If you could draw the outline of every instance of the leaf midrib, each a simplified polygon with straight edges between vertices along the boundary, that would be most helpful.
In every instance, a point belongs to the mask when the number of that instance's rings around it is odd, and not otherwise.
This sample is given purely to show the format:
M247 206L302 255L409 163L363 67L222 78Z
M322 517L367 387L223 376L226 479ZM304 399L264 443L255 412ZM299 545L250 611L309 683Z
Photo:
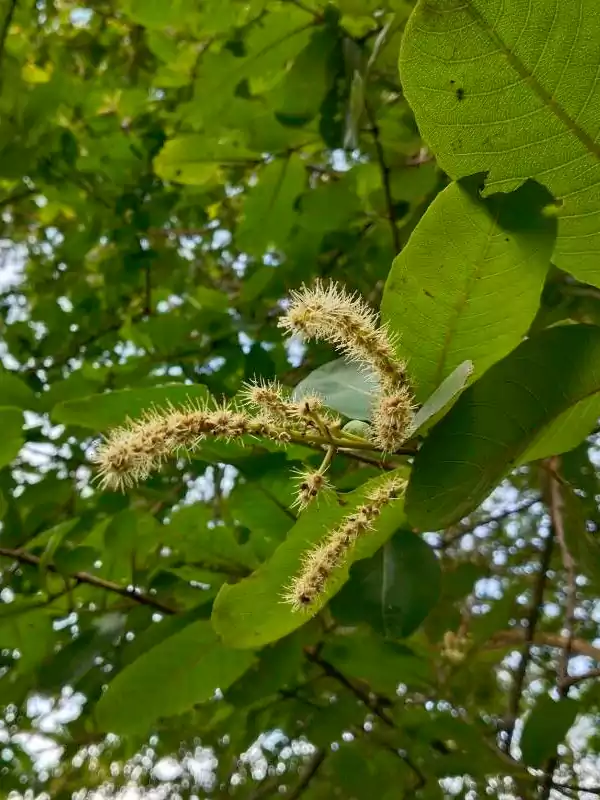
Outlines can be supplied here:
M563 108L557 104L553 97L540 83L535 76L506 44L499 34L489 26L485 18L473 4L473 0L467 0L467 11L488 37L506 57L509 63L521 78L525 80L532 90L549 110L571 131L587 150L600 160L600 145L584 130L570 116Z

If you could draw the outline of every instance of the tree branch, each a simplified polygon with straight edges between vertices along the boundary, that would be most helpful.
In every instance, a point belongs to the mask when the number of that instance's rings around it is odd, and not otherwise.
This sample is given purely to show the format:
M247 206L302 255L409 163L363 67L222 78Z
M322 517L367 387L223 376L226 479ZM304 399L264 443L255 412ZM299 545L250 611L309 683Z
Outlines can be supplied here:
M77 583L90 585L110 592L133 601L139 604L154 608L162 613L172 615L177 613L176 609L163 603L152 596L123 586L86 572L75 572L62 577L74 579ZM20 563L38 567L41 565L41 558L28 552L10 548L0 547L0 557L10 558ZM63 575L54 565L48 564L43 567L52 573Z
M509 702L509 708L506 722L504 746L506 752L509 754L517 718L519 714L519 708L529 662L531 646L534 642L536 628L540 617L549 566L551 559L554 541L554 531L551 530L546 540L540 563L540 572L535 585L528 618L528 623L525 632L525 639L518 668L514 678L514 687Z
M557 685L559 693L561 699L567 698L570 687L568 683L568 668L572 650L572 645L574 637L576 605L577 600L575 563L568 548L565 536L563 512L563 499L561 493L558 472L560 460L557 456L550 460L549 465L553 473L550 479L550 516L552 529L560 548L563 565L566 575L565 642L562 649L557 669ZM558 755L554 755L548 761L540 793L541 800L548 800L552 789L555 772L559 762Z
M525 501L518 506L506 510L498 514L474 522L470 522L464 526L457 526L458 528L450 537L444 540L440 546L444 550L459 539L480 527L501 522L510 516L521 513L527 510L540 501L540 497L536 496Z
M318 750L311 761L306 768L299 782L288 796L288 800L298 800L304 792L309 786L311 782L318 772L322 765L326 756L326 752L322 750Z
M2 29L0 31L0 62L3 56L7 37L17 5L18 0L10 0L10 4L2 25Z
M381 174L388 220L391 234L393 247L395 254L399 253L401 248L400 237L397 225L397 220L393 200L391 188L391 170L385 159L385 153L381 141L379 128L376 117L366 99L364 103L365 112L368 120L372 137Z
M517 629L496 632L486 645L486 649L494 649L513 644L515 645L524 642L527 638L527 629ZM571 642L571 651L576 654L586 656L600 662L600 649L584 639L574 638ZM538 646L546 646L556 648L565 648L566 637L557 634L541 632L540 633L535 632L532 644Z

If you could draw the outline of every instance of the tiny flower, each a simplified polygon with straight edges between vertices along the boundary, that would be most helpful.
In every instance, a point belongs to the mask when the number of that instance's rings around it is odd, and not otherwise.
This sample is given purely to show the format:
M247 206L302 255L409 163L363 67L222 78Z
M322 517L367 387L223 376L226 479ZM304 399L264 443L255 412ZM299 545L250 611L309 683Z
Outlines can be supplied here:
M242 392L242 398L244 403L253 409L258 410L266 418L276 421L280 421L288 417L290 413L290 405L284 395L283 387L276 381L253 381L244 385Z
M298 507L300 511L304 510L318 495L323 489L332 488L326 476L318 471L297 471L297 489L296 498L292 507Z

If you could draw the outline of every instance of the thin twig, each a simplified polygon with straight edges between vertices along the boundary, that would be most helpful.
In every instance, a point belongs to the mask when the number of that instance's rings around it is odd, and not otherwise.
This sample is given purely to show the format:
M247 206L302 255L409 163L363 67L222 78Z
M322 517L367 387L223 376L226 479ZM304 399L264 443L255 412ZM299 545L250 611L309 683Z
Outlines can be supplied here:
M524 642L527 638L528 629L514 628L516 629L496 632L486 644L486 649L494 649L504 647L508 645L515 645ZM586 656L600 662L600 649L589 642L583 639L574 638L571 642L571 651L579 655ZM537 646L544 646L563 649L567 638L557 634L542 632L536 632L533 639L533 644Z
M288 796L287 794L288 800L298 800L304 792L309 786L311 782L318 772L322 765L326 756L326 752L320 749L314 756L304 771L302 776L299 782Z
M573 645L577 596L576 591L576 574L575 563L568 548L565 536L563 512L564 506L558 476L560 460L557 456L550 460L551 477L549 485L551 526L560 548L563 566L566 574L565 643L562 649L557 669L557 685L559 693L561 699L567 698L570 687L568 683L568 669ZM540 794L541 800L548 800L552 789L554 775L559 762L559 757L555 754L549 759L542 783Z
M333 665L321 657L317 648L306 647L304 650L307 660L318 665L327 676L335 680L353 694L388 727L394 729L396 728L392 718L385 713L384 706L390 702L387 698L382 697L373 692L364 691L361 687L356 685L351 681ZM416 777L416 784L415 789L420 788L426 784L426 777L415 762L406 754L392 748L394 753L409 767Z
M444 550L459 539L480 527L500 523L510 516L522 513L530 508L540 501L540 497L536 496L525 501L518 506L506 510L500 513L468 524L463 527L459 526L455 533L443 541L440 547Z
M525 640L521 655L519 666L514 678L514 686L509 702L508 716L506 721L504 747L506 752L510 754L510 749L517 719L519 715L519 708L529 662L531 646L534 642L536 628L540 617L547 577L547 573L550 565L554 541L554 531L552 530L548 533L540 563L540 571L535 585L528 617L528 622L525 634Z
M128 588L94 575L84 572L73 572L62 577L74 579L78 583L87 584L114 593L131 600L139 604L154 608L162 613L172 615L178 612L175 609L163 603L150 595ZM39 567L41 563L41 558L29 552L10 548L0 547L0 556L13 559L21 563ZM54 564L46 564L44 569L57 574L63 574Z
M18 0L11 0L8 10L3 22L2 28L0 32L0 62L3 56L7 37L17 5Z
M381 141L379 128L376 117L366 99L364 105L366 115L369 122L370 130L372 137L381 174L387 213L387 217L389 222L393 247L395 254L399 254L401 247L400 236L398 231L396 214L394 206L391 188L391 170L386 160L384 150Z
M583 674L570 676L565 677L561 684L561 688L569 690L568 689L577 684L591 679L600 678L600 668L595 668ZM578 652L575 646L577 640L573 639L571 642L571 648L572 652Z

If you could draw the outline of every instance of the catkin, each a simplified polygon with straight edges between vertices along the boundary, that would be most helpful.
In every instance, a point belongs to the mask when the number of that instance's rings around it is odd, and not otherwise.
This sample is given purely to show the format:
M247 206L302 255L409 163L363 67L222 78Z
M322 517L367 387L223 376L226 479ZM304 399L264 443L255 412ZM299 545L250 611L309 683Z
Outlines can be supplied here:
M289 441L289 435L266 419L250 417L246 414L224 406L216 409L190 407L183 409L152 410L137 421L130 421L125 425L111 432L104 442L97 448L92 460L98 465L100 484L103 488L122 490L144 480L153 472L159 469L167 458L176 454L181 448L194 449L207 436L230 439L246 435L258 435L281 442Z
M301 571L294 578L284 594L284 601L290 604L295 611L310 609L325 589L328 581L336 569L346 562L349 552L359 538L372 529L375 521L385 506L403 494L406 484L404 480L398 477L393 477L381 484L367 495L366 501L351 514L344 518L338 527L329 533L323 542L308 552L303 561Z
M396 357L394 345L387 328L377 326L377 317L362 298L333 283L326 285L318 280L312 287L304 287L291 293L291 304L279 321L278 325L290 333L299 335L303 338L327 341L339 349L348 359L371 367L377 375L384 392L406 383L405 364Z

